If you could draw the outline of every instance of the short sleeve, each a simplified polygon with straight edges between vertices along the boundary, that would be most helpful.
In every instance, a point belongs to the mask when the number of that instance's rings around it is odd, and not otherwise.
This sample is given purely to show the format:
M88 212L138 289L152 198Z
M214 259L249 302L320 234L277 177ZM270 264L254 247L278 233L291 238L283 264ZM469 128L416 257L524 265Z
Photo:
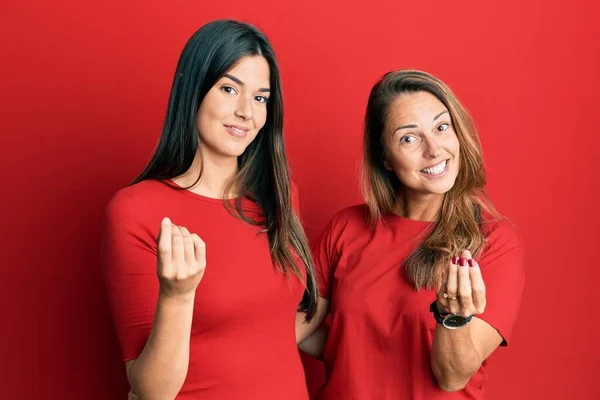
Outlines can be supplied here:
M150 240L151 234L141 226L140 219L134 216L140 213L133 197L125 191L119 191L111 200L106 209L104 224L102 246L102 264L104 281L111 312L125 361L137 358L144 348L152 327L158 296L158 279L156 273L156 244Z
M489 235L489 245L478 262L481 268L483 278L486 288L486 308L483 314L478 316L497 330L503 338L502 346L506 346L510 340L519 309L525 282L524 260L525 256L525 251L522 240L514 228L508 222L504 222Z
M332 220L325 228L317 240L312 245L312 251L320 294L320 297L328 299L331 293L332 279L337 259L336 254L334 234L334 220Z

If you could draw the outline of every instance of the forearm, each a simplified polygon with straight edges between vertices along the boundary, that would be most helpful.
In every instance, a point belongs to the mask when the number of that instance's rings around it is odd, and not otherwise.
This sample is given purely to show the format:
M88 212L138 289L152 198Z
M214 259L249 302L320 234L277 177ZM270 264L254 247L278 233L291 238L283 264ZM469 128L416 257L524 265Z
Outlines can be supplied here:
M473 343L471 336L470 324L455 330L448 329L439 324L437 324L434 334L432 349L431 364L433 372L440 387L446 391L454 391L461 390L467 383L471 377L480 368L482 360Z
M322 325L304 340L298 344L299 349L305 353L319 360L323 360L324 355L324 349L327 339L329 331L326 327Z
M317 305L317 309L313 317L310 322L306 322L306 314L303 312L298 312L296 315L295 327L296 337L296 342L301 343L315 331L322 323L329 311L329 300L319 297Z
M191 327L193 311L194 295L183 298L171 298L159 294L157 307L152 330L143 351L135 361L129 373L129 378L132 392L136 394L140 400L159 400L174 399L184 383L188 371Z

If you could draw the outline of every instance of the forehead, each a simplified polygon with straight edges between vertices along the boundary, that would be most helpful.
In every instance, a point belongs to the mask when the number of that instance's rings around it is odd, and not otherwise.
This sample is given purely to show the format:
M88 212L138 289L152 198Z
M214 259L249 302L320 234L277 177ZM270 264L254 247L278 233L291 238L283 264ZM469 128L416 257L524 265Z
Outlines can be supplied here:
M395 98L391 104L388 111L387 120L388 125L395 126L407 124L418 124L426 122L432 122L433 118L443 111L447 111L445 105L429 92L422 91L413 93L404 93Z
M270 78L270 69L267 60L262 56L245 56L232 68L227 73L234 76L240 80L246 85L253 87L269 88Z

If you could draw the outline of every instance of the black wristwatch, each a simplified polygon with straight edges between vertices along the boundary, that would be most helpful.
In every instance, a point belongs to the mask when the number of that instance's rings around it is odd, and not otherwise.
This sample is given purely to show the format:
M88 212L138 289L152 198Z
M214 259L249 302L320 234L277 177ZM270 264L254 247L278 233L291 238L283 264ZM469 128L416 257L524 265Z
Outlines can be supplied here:
M437 307L437 300L431 304L430 308L430 312L432 312L435 319L438 323L442 325L448 329L457 329L462 327L468 324L471 320L473 316L464 317L459 314L447 313L440 313Z

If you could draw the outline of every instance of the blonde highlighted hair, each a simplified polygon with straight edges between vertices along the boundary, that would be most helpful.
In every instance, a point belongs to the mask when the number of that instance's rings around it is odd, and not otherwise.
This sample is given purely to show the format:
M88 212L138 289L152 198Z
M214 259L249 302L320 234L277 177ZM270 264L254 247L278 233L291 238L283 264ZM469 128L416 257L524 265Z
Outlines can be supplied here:
M364 155L362 177L362 190L367 207L369 224L374 225L384 216L395 212L401 200L402 185L394 173L387 170L384 166L385 154L384 135L388 113L391 104L403 93L427 92L433 95L447 108L460 144L460 163L458 175L453 187L446 193L434 227L421 244L407 259L404 264L404 271L416 290L434 288L441 278L440 266L449 263L452 256L459 255L465 249L469 249L475 257L479 255L485 242L485 237L481 229L483 221L482 210L495 217L499 217L484 188L486 182L481 145L472 117L447 85L430 74L415 70L400 70L385 74L373 87L368 100L364 129Z

